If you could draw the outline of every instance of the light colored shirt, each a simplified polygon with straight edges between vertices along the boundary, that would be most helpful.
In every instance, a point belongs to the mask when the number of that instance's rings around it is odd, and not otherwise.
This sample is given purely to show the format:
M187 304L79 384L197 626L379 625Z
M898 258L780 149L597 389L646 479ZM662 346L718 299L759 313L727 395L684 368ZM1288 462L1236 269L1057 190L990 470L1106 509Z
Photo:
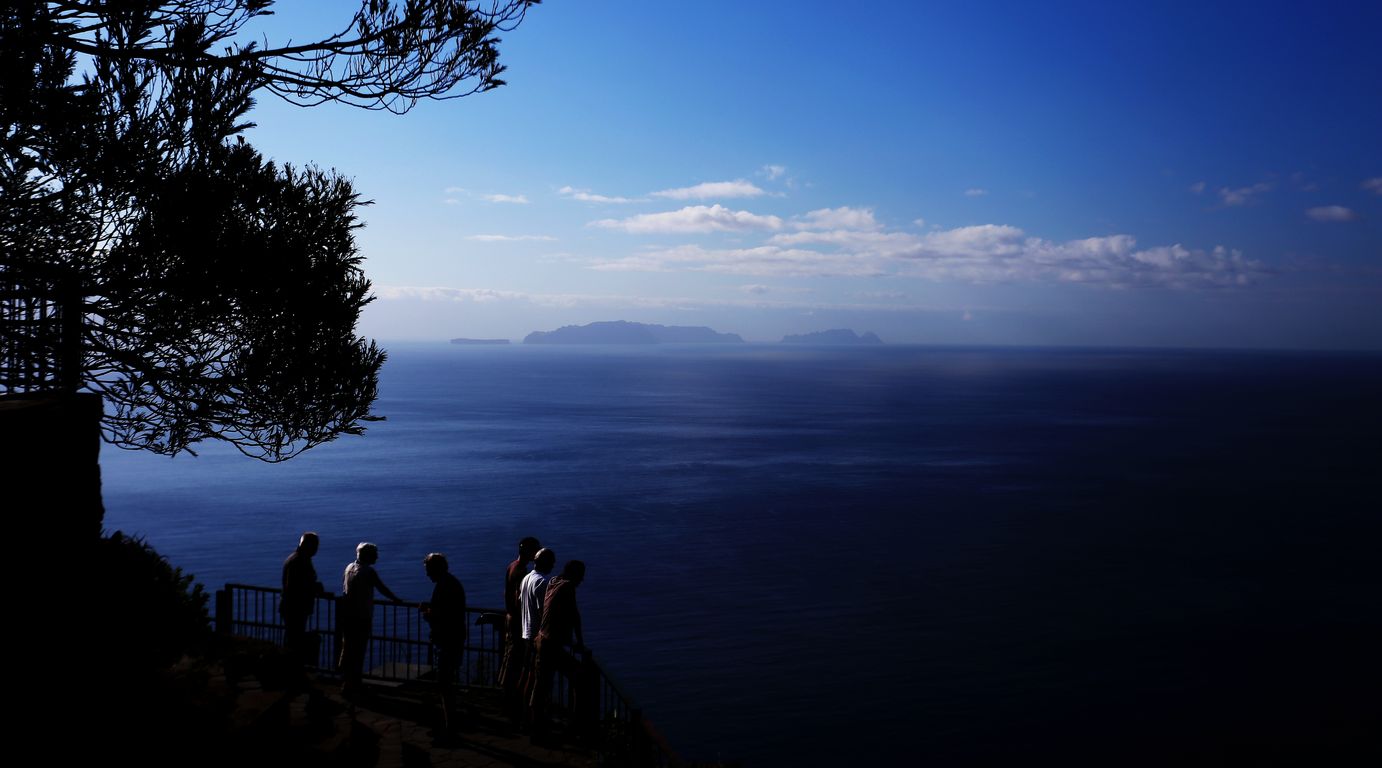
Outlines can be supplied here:
M351 613L357 617L371 616L374 603L374 592L378 582L378 577L373 567L354 561L345 568L343 583L343 595Z
M547 584L549 580L549 574L544 574L534 570L526 575L520 585L520 602L522 635L523 639L530 640L535 638L539 629Z

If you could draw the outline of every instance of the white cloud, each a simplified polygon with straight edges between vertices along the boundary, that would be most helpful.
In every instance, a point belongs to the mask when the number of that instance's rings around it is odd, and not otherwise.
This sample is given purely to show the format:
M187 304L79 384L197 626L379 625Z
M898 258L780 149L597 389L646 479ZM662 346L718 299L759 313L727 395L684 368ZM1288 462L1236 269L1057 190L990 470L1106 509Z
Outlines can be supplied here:
M760 169L760 173L770 181L776 180L782 177L786 174L787 170L785 166L769 164L771 165L765 165Z
M931 232L919 238L919 251L940 256L976 255L993 256L1010 256L1020 251L1020 239L1023 233L1019 228L1003 225L978 225Z
M754 295L761 295L769 293L772 289L768 286L759 284L752 284L738 287L740 291Z
M721 198L732 198L755 197L766 194L765 191L747 180L740 179L735 181L712 182L702 183L689 187L669 189L651 193L653 197L681 200Z
M1375 194L1382 195L1382 177L1375 177L1364 180L1361 184L1361 187L1365 190L1371 191Z
M511 235L489 234L476 235L466 236L467 240L486 242L536 241L557 241L555 237L543 235Z
M965 190L964 194L965 196L974 197L983 196L988 194L988 190L981 188L970 188Z
M1313 220L1323 222L1345 222L1352 221L1358 218L1356 213L1347 207L1336 205L1312 207L1306 211L1306 215Z
M591 222L590 226L620 230L636 234L689 233L699 233L727 231L776 230L782 228L784 222L777 216L753 214L747 211L735 211L716 204L712 206L690 206L674 211L638 215L622 219L605 219Z
M505 194L493 193L481 195L482 198L490 202L497 203L527 204L529 202L525 195L511 195Z
M609 196L592 193L587 189L581 189L565 186L558 190L558 194L567 198L585 202L612 204L639 202L637 199L617 196Z
M378 299L385 301L407 301L471 303L518 302L547 307L558 307L567 308L590 305L602 305L621 300L627 305L638 303L638 297L629 298L580 294L559 294L537 293L481 288L390 286L376 286L374 288ZM662 306L655 302L650 302L647 306Z
M813 210L800 217L795 226L802 229L857 229L867 230L876 229L879 225L874 216L872 210L847 207L832 208Z
M727 274L782 277L848 276L876 276L885 274L882 264L867 255L786 248L771 245L733 249L708 249L693 244L666 249L652 250L620 259L594 262L590 268L602 271L698 271Z
M927 221L923 218L918 218L913 221L913 225L919 228L925 227Z
M488 289L431 287L381 286L376 284L374 290L378 299L387 301L396 300L444 301L459 302L469 301L482 303L503 300L528 300L529 294L519 292Z
M1197 195L1202 194L1205 190L1207 186L1206 182L1200 181L1191 185L1188 190Z
M1264 181L1250 186L1237 188L1221 188L1218 193L1224 206L1241 206L1252 202L1255 196L1271 190L1272 186Z
M920 241L919 236L902 232L890 232L847 230L834 230L830 231L809 231L776 234L769 238L769 244L783 246L828 245L843 250L872 253L884 255L892 255L907 251L916 247Z

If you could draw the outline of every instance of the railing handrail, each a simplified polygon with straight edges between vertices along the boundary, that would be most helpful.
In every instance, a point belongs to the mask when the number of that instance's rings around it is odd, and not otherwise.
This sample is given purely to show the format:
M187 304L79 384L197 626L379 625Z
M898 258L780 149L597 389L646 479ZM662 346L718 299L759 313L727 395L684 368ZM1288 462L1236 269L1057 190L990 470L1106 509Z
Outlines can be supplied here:
M229 582L224 586L228 589L237 589L277 594L282 594L282 588L246 584L235 582ZM389 605L402 607L419 608L430 601L391 600L375 598L374 605ZM503 614L504 610L475 606L467 604L467 613L496 614ZM327 591L317 594L315 599L341 599L345 595Z

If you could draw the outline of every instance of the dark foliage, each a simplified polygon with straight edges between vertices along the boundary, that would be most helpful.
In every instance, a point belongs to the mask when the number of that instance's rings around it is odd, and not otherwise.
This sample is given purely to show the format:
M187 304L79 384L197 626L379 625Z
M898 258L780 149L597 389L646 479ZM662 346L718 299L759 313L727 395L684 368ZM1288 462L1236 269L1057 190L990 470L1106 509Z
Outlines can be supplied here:
M106 421L125 443L171 453L208 436L232 442L245 452L267 460L290 456L293 444L314 445L341 433L358 433L373 400L382 351L352 334L357 316L370 299L353 238L358 197L345 179L315 170L297 171L267 163L246 144L216 148L202 161L160 180L152 204L141 211L119 243L104 254L102 291L93 304L100 321L91 325L87 348L109 370L127 372L101 385L113 407ZM138 350L142 365L120 365L133 348Z
M126 536L118 531L99 540L93 554L89 582L92 638L100 638L96 651L99 662L107 673L119 672L136 676L168 667L185 654L203 649L210 636L207 594L191 575L172 565L151 546L141 539Z
M65 292L82 296L81 382L108 400L104 434L114 444L175 455L206 439L226 440L253 457L276 462L341 434L358 434L369 419L383 352L353 332L361 310L371 299L354 240L357 206L364 204L349 182L334 173L269 163L240 138L256 91L263 89L305 105L335 100L373 109L406 112L419 98L452 98L500 86L496 33L521 22L530 1L483 3L429 0L396 6L385 0L365 0L342 32L308 45L262 46L243 33L246 24L270 11L271 3L254 0L135 0L117 3L16 1L0 10L0 269L34 292ZM40 343L7 330L4 343L32 357L54 353Z

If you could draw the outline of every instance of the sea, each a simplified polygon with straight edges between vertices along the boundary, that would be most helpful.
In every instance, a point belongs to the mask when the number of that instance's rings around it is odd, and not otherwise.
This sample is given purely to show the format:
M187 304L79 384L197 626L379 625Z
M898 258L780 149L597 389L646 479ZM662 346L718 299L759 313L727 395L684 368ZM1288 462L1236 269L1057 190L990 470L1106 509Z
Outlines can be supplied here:
M431 594L420 561L428 551L445 552L474 606L502 606L502 573L524 535L588 566L579 594L587 644L682 757L741 765L986 765L1055 761L1112 764L1280 764L1382 754L1382 354L1120 349L782 345L502 346L387 344L376 412L387 419L278 465L254 461L221 444L171 458L102 447L105 529L139 535L212 590L228 582L277 585L282 561L305 529L321 533L318 572L332 589L360 540L379 544L381 578L405 599Z

